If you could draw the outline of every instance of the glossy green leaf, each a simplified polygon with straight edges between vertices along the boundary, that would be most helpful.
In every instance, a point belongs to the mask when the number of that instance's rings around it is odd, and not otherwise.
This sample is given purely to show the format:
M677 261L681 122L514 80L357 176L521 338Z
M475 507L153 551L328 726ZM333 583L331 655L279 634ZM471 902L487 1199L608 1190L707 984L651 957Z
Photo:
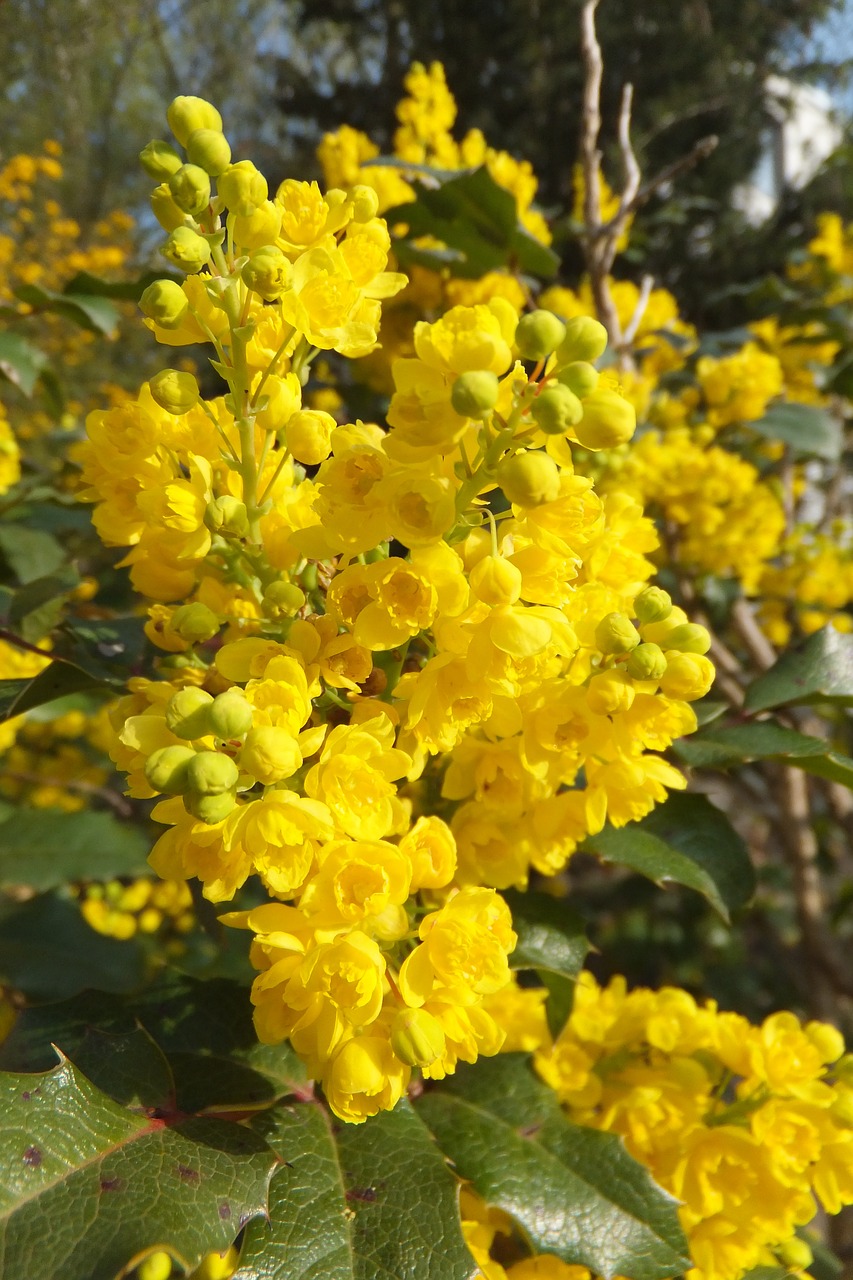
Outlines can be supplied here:
M839 459L843 445L842 423L827 410L812 405L782 402L772 406L762 418L749 423L750 428L766 438L787 444L795 457L817 457L834 462Z
M635 1280L659 1280L681 1273L689 1263L684 1236L679 1224L676 1202L653 1182L647 1170L629 1156L619 1137L569 1123L562 1112L554 1092L537 1078L526 1055L508 1054L461 1069L437 1090L425 1093L417 1104L418 1111L461 1177L470 1181L487 1203L508 1212L525 1234L534 1252L555 1253L566 1262L584 1265L606 1280L619 1273Z
M20 524L10 522L0 526L0 553L22 585L54 573L66 562L66 551L52 534Z
M66 661L53 661L34 677L0 682L0 720L15 716L73 694L97 692L116 688L74 664Z
M36 347L20 335L9 332L0 332L0 373L26 395L31 396L39 379L48 364L47 357Z
M8 625L29 643L37 643L55 627L62 617L69 595L79 583L79 576L73 566L61 566L57 572L33 580L18 590L13 597L8 614Z
M175 1092L173 1075L169 1063L157 1045L143 1028L137 1027L130 1031L116 1034L89 1027L73 1051L58 1041L56 1047L66 1055L90 1082L116 1102L133 1110L175 1110Z
M503 895L510 909L518 942L510 958L512 969L536 969L549 994L546 1007L552 1032L556 1035L564 1024L571 1010L575 983L590 949L582 921L570 908L565 900L542 893L506 891Z
M746 692L745 710L755 712L783 705L832 701L853 706L853 635L840 633L830 624L815 633L800 647L785 652L771 668L751 684Z
M180 283L182 279L166 271L148 271L134 280L108 281L87 272L77 273L67 284L63 292L74 296L83 295L88 297L109 298L117 300L138 301L145 289L153 282L164 279L170 279Z
M767 759L799 767L816 775L853 787L853 759L832 750L824 740L797 732L769 721L710 730L679 740L672 748L679 758L694 767L725 769L751 761Z
M54 312L87 330L109 336L113 335L117 326L118 314L114 305L106 297L66 291L60 293L34 285L22 285L15 289L16 296L36 310Z
M119 821L113 814L88 810L70 813L47 809L18 809L11 817L0 823L0 886L23 885L40 892L77 880L107 880L113 877L146 874L150 843L139 828Z

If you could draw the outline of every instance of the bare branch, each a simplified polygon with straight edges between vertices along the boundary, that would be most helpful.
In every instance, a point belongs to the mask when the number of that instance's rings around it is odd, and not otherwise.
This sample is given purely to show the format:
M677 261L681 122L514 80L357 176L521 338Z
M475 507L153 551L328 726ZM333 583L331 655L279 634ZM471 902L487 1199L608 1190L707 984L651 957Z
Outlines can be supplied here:
M617 223L626 219L640 186L641 172L632 144L630 134L633 97L633 84L627 83L623 87L618 126L618 137L624 172L624 186L618 211L615 219Z
M626 348L633 343L649 302L650 297L654 284L654 277L647 273L642 277L638 299L632 316L623 334L623 343Z

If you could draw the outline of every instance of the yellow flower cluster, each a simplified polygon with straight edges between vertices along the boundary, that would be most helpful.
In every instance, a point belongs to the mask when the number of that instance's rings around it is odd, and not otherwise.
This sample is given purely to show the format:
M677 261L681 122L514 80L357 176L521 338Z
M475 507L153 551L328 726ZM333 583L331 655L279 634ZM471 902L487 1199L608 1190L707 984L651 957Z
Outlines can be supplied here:
M853 619L847 609L853 597L853 534L848 522L838 521L830 534L817 533L807 529L797 530L783 542L780 562L766 564L759 583L759 621L774 646L783 647L797 634L811 634L831 622L838 631L849 632L853 627Z
M811 1221L819 1206L832 1215L853 1201L853 1060L844 1055L843 1037L830 1025L813 1021L803 1026L791 1012L774 1013L757 1027L738 1014L720 1012L713 1001L699 1006L687 992L675 988L627 990L624 978L615 978L603 989L585 972L578 983L572 1015L555 1042L540 1049L535 1060L540 1075L554 1088L574 1121L622 1135L628 1149L678 1201L694 1264L690 1280L735 1280L755 1266L785 1264L796 1249L800 1265L808 1265L808 1249L794 1238L796 1228Z
M38 653L15 646L0 638L0 680L15 680L33 677L49 665L50 660L48 656L41 657ZM14 743L19 730L24 723L24 716L13 716L0 723L0 753L6 752ZM43 642L41 647L47 649L49 646Z
M80 710L71 710L46 719L36 715L20 718L15 740L9 744L0 762L0 796L37 808L57 808L69 813L82 810L89 804L92 794L108 780L109 772L103 762L109 739L109 727L105 711L90 715ZM45 664L35 657L40 666Z
M150 877L139 877L127 884L115 879L105 884L92 884L81 887L78 892L81 914L92 929L103 935L120 940L128 940L139 933L149 935L167 930L181 934L189 932L195 924L191 895L185 882L158 881Z
M588 832L641 817L685 779L657 753L697 723L689 704L710 687L709 637L648 582L656 536L634 500L617 492L602 500L572 466L572 447L611 449L631 437L636 416L626 399L600 383L594 363L607 342L601 325L540 310L522 316L504 299L450 309L439 321L416 325L413 357L396 361L387 429L364 422L343 425L301 400L318 352L358 357L376 344L380 306L406 279L387 270L389 236L369 187L327 191L288 179L273 196L251 161L232 162L216 108L196 98L178 98L167 117L188 162L167 142L149 143L142 161L160 182L151 201L168 234L163 253L187 278L153 283L140 301L150 329L166 345L210 342L224 394L205 401L192 374L164 369L133 402L90 416L82 476L103 540L126 547L135 589L152 599L147 633L163 652L157 679L135 678L111 712L116 738L112 753L136 797L161 796L152 816L169 827L152 852L152 865L168 881L198 877L209 900L226 902L254 874L276 900L226 919L254 932L256 1027L264 1041L291 1040L341 1118L356 1122L398 1101L414 1066L435 1079L501 1046L504 1035L483 1002L507 984L515 934L498 888L526 883L531 866L553 875Z
M187 1275L187 1280L230 1280L238 1268L239 1262L238 1250L233 1246L221 1253L215 1252L206 1255L197 1268ZM173 1257L164 1250L156 1250L148 1255L139 1265L133 1273L137 1280L170 1280L174 1273Z
M14 433L8 420L5 408L0 402L0 496L6 493L20 478L21 473L20 456L20 450Z

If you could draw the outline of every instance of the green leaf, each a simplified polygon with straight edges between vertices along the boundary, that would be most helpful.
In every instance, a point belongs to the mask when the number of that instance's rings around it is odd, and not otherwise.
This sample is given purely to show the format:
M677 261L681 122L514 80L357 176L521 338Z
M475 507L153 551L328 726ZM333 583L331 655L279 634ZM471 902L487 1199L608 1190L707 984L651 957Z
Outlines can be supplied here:
M843 435L841 421L825 410L812 405L784 402L772 406L761 419L748 423L751 428L766 438L788 444L795 457L819 457L836 463L839 459L843 446Z
M771 722L761 722L706 731L678 741L673 747L675 754L692 767L725 769L758 759L768 759L794 766L853 788L853 759L832 750L824 740L803 734Z
M11 604L8 617L9 625L29 643L36 643L49 633L61 619L69 595L80 582L78 572L72 566L64 566L55 573L34 579L16 592Z
M48 364L47 357L34 345L17 334L6 332L0 332L0 373L17 387L27 396L32 396L36 383Z
M117 300L138 301L145 289L153 282L166 279L181 283L182 278L165 272L149 271L134 280L106 281L87 272L77 273L65 286L64 293L74 295L85 295L89 297L111 298Z
M16 296L37 310L54 312L61 315L87 330L109 336L113 335L117 327L118 315L115 306L104 297L66 291L61 293L44 289L36 285L22 285L15 289Z
M66 551L51 534L19 524L8 523L0 527L0 551L12 571L23 585L53 573L66 563Z
M575 983L590 949L582 921L567 905L565 901L543 893L506 891L503 895L510 909L518 941L510 959L512 969L535 969L549 992L547 1006L548 1020L553 1034L558 1034L571 1011Z
M747 711L756 712L784 705L831 701L853 706L853 635L839 633L831 624L812 634L802 647L785 652L771 668L751 684L747 690L744 706Z
M487 1203L508 1212L525 1234L534 1252L555 1253L566 1262L584 1265L606 1280L619 1273L634 1280L659 1280L681 1273L690 1263L674 1199L654 1184L647 1170L630 1157L618 1136L571 1124L562 1113L555 1094L536 1077L526 1055L508 1054L461 1069L438 1090L425 1093L416 1107L461 1177L470 1181Z
M110 813L83 810L71 813L47 809L17 809L13 816L0 823L0 886L23 885L40 892L77 880L107 880L116 876L132 876L146 873L150 843L139 828L120 822Z
M269 1223L253 1222L247 1228L236 1280L387 1280L473 1280L477 1267L463 1240L459 1219L457 1182L410 1104L404 1100L391 1112L382 1113L360 1126L336 1124L318 1104L282 1105L258 1118L255 1125L286 1164L275 1173L271 1187Z
M0 720L12 717L72 694L110 690L116 688L72 663L65 661L53 661L34 677L0 682Z
M74 1050L67 1050L63 1044L57 1042L57 1048L65 1053L89 1081L115 1101L126 1107L139 1110L157 1109L174 1111L175 1092L172 1071L165 1056L147 1032L140 1027L125 1033L107 1033L90 1026Z
M682 884L702 894L727 922L732 912L748 901L754 890L754 873L745 844L724 815L702 795L674 793L643 820L618 829L608 827L585 841L583 848L606 861L623 865L659 884L670 882Z
M266 1212L269 1179L276 1160L264 1142L244 1127L215 1120L191 1119L173 1126L124 1109L91 1084L67 1059L52 1071L41 1075L6 1075L0 1078L0 1152L0 1221L4 1274L46 1280L112 1280L134 1255L156 1246L170 1248L188 1269L197 1266L206 1252L228 1248L244 1223Z

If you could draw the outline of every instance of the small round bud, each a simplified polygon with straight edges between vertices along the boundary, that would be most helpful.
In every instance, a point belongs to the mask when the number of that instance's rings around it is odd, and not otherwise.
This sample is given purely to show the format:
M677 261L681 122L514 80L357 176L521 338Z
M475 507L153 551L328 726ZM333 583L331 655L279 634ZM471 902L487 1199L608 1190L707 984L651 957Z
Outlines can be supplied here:
M626 665L626 669L631 678L638 681L659 680L665 672L667 665L667 660L665 655L658 645L651 643L640 643L632 652Z
M192 164L184 164L169 178L169 189L177 207L189 215L196 216L203 212L209 204L211 193L210 178L202 167Z
M492 410L497 402L499 391L498 377L492 372L485 370L476 370L461 374L456 380L451 391L451 403L454 409L460 416L474 419L483 418Z
M626 443L633 435L636 428L636 413L632 404L618 393L604 389L597 389L583 400L583 418L574 428L578 441L583 447L592 451L613 448Z
M516 328L515 342L522 359L537 362L544 359L557 349L564 339L566 332L566 325L553 313L543 309L538 309L521 317Z
M641 590L634 600L634 609L638 620L641 625L657 623L663 621L668 618L672 611L672 600L668 593L659 587L647 586Z
M423 1009L406 1008L399 1011L392 1022L390 1037L394 1053L400 1060L410 1066L428 1067L444 1055L446 1044L445 1035L438 1018Z
M660 682L661 692L668 697L690 701L703 697L709 690L714 680L715 672L713 665L707 657L698 654L675 652L667 654L667 668Z
M188 159L191 164L201 168L211 177L217 177L231 164L231 148L224 134L218 130L207 128L200 128L190 135L186 145Z
M261 726L248 732L240 757L241 768L264 785L270 785L291 776L302 764L302 756L295 738L285 729L273 726Z
M267 301L272 301L281 296L289 287L292 276L292 265L287 257L276 246L266 245L254 251L242 268L241 277L247 287L257 293Z
M149 387L152 397L159 406L174 416L181 416L185 414L197 404L199 399L199 386L193 374L166 368L150 379Z
M318 465L328 457L331 450L332 434L337 425L335 419L323 410L299 410L288 419L285 429L285 438L287 446L295 459L308 466Z
M606 348L608 340L607 330L599 321L587 316L575 316L567 322L565 328L565 335L557 351L557 364L562 365L577 361L593 362L602 355Z
M595 635L596 644L604 654L617 655L631 652L640 642L640 636L630 619L624 614L617 612L611 612L601 619L596 628Z
M146 779L153 790L167 794L180 794L188 788L188 767L195 754L192 748L176 745L158 749L147 759L144 769Z
M774 1250L780 1262L791 1271L804 1271L813 1262L813 1253L807 1242L799 1237L794 1236L789 1239L775 1246Z
M591 363L584 361L574 361L561 370L557 375L558 382L569 388L578 398L583 399L590 395L597 387L600 375Z
M711 646L711 638L707 629L699 624L685 623L677 626L668 632L665 638L665 642L667 649L696 654L706 654Z
M187 314L189 302L180 285L170 280L160 280L154 282L145 289L140 298L139 307L143 314L162 327L168 329L174 329L180 326Z
M205 641L217 634L220 628L219 618L209 607L200 602L195 602L180 606L172 615L170 621L171 629L184 640L190 643L197 643Z
M530 410L533 420L542 431L550 435L564 435L580 421L583 415L583 408L577 395L559 381L545 387L533 401Z
M168 184L165 180L153 190L150 196L150 202L152 210L158 222L167 233L184 225L187 215L178 207L173 198Z
M194 755L188 766L187 773L188 789L198 795L219 795L235 789L238 780L239 771L236 764L230 757L215 751L203 751Z
M358 184L351 189L349 196L353 210L353 221L357 223L366 223L378 215L379 201L378 193L372 188L363 184Z
M228 224L235 245L242 251L250 251L263 248L273 244L280 232L283 212L281 206L268 199L258 206L252 214L244 218L233 213L228 216Z
M209 262L211 255L211 246L207 240L189 227L178 227L172 231L161 252L173 265L189 274L196 274Z
M286 616L294 616L305 603L306 597L304 592L295 584L285 580L279 580L269 585L264 593L263 602L269 612Z
M241 161L228 166L220 176L218 183L218 195L230 211L241 216L249 216L268 199L268 185L266 180L251 161Z
M207 528L213 532L240 538L246 536L249 530L249 520L246 506L241 500L230 495L223 495L210 501L205 509L204 522Z
M234 809L236 805L236 791L232 790L212 795L190 792L183 796L184 806L188 813L197 819L210 825L214 825L224 820Z
M503 460L497 470L498 482L511 503L523 507L533 507L556 500L560 493L560 475L556 465L549 456L541 451L519 453Z
M211 732L224 741L243 737L252 728L253 718L252 707L242 693L236 689L226 691L213 699L208 718Z
M178 96L172 102L167 110L166 116L169 126L180 145L185 147L192 134L200 129L222 130L222 117L213 105L202 98L191 96Z
M170 1254L162 1249L148 1255L140 1264L136 1273L139 1280L168 1280L172 1273L172 1259Z
M488 555L478 561L471 570L469 577L470 586L476 597L484 603L493 606L507 605L515 603L521 595L522 575L519 569L509 561L500 556Z
M151 140L139 154L139 159L146 173L158 182L166 180L181 167L182 163L180 155L170 144L161 140Z
M212 695L195 686L189 686L176 692L168 702L165 712L166 726L178 737L190 740L203 737L211 732L208 721L208 714L213 702Z

